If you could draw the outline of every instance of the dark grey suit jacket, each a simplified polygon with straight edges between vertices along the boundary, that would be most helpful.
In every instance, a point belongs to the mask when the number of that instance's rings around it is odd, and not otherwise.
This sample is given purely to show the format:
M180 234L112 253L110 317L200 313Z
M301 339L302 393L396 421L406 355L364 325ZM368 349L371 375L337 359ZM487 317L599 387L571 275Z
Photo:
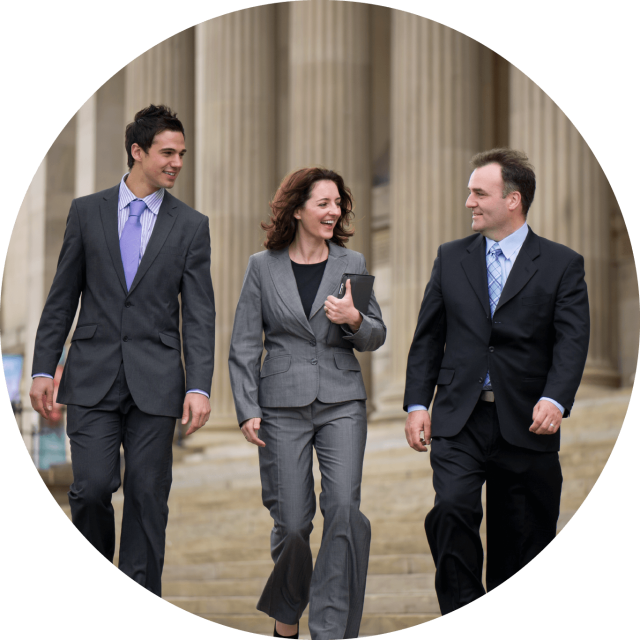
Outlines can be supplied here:
M166 191L152 234L130 290L127 292L119 244L117 211L119 191L118 186L72 201L56 273L37 331L32 372L53 375L81 299L80 314L60 384L57 401L62 403L95 406L112 386L122 361L132 397L139 410L152 415L181 416L186 388L210 391L213 371L215 335L215 307L210 271L210 242L208 218L184 204ZM186 378L182 364L179 326L181 298L182 304L182 332Z
M239 424L250 418L262 417L261 407L303 407L317 399L326 404L366 398L360 365L352 350L372 351L384 344L386 333L379 306L373 293L359 330L355 334L345 331L342 347L329 346L326 341L331 323L322 309L328 295L337 295L343 273L367 273L364 256L330 242L328 261L308 320L305 315L287 249L261 252L250 257L235 316L229 359L230 378ZM266 355L261 369L260 362L263 349L263 331Z
M437 385L432 418L432 436L453 437L464 427L481 394L486 373L490 371L501 433L513 445L539 451L558 451L561 433L541 436L529 432L534 406L541 397L552 398L565 407L565 418L569 415L583 373L588 351L590 322L587 288L584 278L584 259L568 247L539 237L530 229L507 280L492 319L488 294L485 240L480 233L441 245L426 289L408 358L404 408L412 404L430 405Z

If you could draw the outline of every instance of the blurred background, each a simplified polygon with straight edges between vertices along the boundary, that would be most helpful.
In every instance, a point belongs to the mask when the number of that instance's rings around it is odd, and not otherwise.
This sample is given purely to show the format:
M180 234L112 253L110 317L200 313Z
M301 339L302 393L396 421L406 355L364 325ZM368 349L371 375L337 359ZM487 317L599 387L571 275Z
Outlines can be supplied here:
M152 102L168 104L185 124L188 154L173 194L210 217L213 279L217 310L215 367L209 424L177 448L169 532L182 540L192 535L189 550L168 549L166 576L175 580L167 595L180 606L238 628L261 631L261 619L244 612L243 596L253 603L268 569L268 513L260 505L255 451L239 441L227 365L234 313L249 255L263 249L260 221L268 219L268 204L283 176L300 167L320 164L340 172L355 196L355 235L348 246L365 254L389 333L383 349L360 357L369 393L370 433L362 503L380 511L379 524L373 516L374 538L363 633L382 633L433 618L431 566L421 524L432 499L427 460L404 449L402 400L406 359L422 297L439 243L471 234L469 212L464 207L473 154L500 145L525 150L537 171L538 189L527 221L536 233L569 246L584 255L591 307L592 333L587 367L572 420L563 425L566 464L563 526L584 499L606 461L626 411L638 354L639 310L636 270L624 221L606 177L585 141L554 102L536 85L503 58L456 31L409 13L372 5L316 0L256 7L204 22L157 45L114 75L82 107L62 131L37 171L17 217L5 266L0 312L3 364L17 423L37 467L51 487L66 488L71 480L62 406L49 424L31 410L28 396L35 330L54 275L71 199L116 185L127 169L123 130L137 111ZM425 491L402 502L403 484L418 479ZM199 486L198 504L180 502L180 491ZM398 536L397 524L404 520L417 532ZM395 531L388 529L388 512L394 512ZM229 538L245 548L236 555ZM245 510L237 513L238 500L245 500ZM215 600L232 591L230 601Z

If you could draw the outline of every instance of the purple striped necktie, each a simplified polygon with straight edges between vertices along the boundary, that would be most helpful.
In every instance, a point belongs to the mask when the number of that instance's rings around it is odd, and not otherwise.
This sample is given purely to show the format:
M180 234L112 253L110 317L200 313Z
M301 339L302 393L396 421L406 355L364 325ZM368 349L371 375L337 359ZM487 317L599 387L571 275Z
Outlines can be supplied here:
M139 265L142 227L140 218L146 207L146 203L141 200L137 199L129 202L129 215L122 231L120 239L120 247L127 288L129 290L136 274Z

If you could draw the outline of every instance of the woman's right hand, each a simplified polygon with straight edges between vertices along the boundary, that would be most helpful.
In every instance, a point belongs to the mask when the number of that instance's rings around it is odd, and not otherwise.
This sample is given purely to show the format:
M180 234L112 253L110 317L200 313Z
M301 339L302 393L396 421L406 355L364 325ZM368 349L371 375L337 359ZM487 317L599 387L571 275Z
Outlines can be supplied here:
M262 447L266 447L265 443L257 437L257 432L260 428L261 422L261 418L251 418L242 423L241 430L246 440L251 443L257 446Z

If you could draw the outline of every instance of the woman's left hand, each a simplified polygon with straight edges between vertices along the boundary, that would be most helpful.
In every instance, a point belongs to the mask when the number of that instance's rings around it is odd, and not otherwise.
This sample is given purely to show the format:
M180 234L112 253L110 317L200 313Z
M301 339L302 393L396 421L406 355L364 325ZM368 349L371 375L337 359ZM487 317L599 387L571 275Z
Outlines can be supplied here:
M329 320L336 324L347 324L353 333L357 332L362 322L362 317L360 313L354 306L351 291L350 278L346 282L346 289L344 297L339 299L334 296L328 296L324 305L324 310Z

